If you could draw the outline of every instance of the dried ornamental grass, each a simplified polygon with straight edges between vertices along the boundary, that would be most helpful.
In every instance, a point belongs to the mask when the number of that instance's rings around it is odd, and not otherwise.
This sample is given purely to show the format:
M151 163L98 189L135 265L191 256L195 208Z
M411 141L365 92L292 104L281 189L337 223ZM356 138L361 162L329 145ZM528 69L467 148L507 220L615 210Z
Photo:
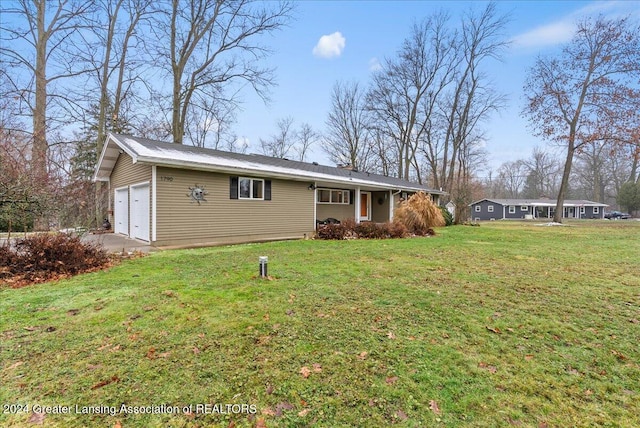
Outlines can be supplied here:
M443 227L446 223L444 218L440 209L431 199L429 195L424 192L418 192L413 195L406 201L402 202L394 212L394 221L405 225L409 232L419 235L424 235L428 234L429 230L434 227Z

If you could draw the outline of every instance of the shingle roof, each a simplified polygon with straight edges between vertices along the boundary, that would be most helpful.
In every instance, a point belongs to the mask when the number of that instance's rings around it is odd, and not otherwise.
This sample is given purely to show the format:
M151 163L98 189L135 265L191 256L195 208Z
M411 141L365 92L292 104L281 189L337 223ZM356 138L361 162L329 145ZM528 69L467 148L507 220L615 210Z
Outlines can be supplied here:
M371 173L354 171L346 169L255 154L244 154L170 143L126 135L110 134L103 149L94 178L98 180L107 180L117 158L118 150L123 150L132 157L135 162L172 166L180 166L191 169L244 173L259 173L267 176L345 184L413 191L421 190L436 194L443 194L444 192L426 188L425 186L405 180Z
M520 206L524 205L531 206L540 206L545 207L547 206L556 207L556 199L507 199L485 198L474 202L470 206L474 205L483 201L490 201L505 206ZM564 200L564 206L568 207L575 206L608 206L607 204L585 200Z

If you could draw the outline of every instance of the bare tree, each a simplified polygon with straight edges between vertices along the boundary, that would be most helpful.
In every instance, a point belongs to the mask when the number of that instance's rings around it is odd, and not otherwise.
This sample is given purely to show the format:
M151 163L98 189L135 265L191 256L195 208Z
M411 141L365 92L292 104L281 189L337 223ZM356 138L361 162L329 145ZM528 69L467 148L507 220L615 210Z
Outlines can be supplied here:
M75 100L65 97L62 91L51 93L50 89L54 83L85 73L86 69L80 67L75 54L72 50L77 49L77 36L86 26L83 22L93 5L93 0L62 0L55 2L47 0L18 0L9 7L4 9L3 13L13 17L16 26L2 24L0 44L0 58L9 64L9 68L16 73L11 78L16 96L22 97L29 108L29 112L32 119L32 146L30 160L34 175L46 184L48 143L47 136L47 123L52 120L49 104L54 96L62 103L73 104Z
M501 192L500 196L506 198L520 198L525 183L527 172L526 174L527 169L524 160L517 160L510 162L506 162L501 165L498 170L498 180L500 184Z
M394 146L383 150L394 153L397 157L394 162L397 167L396 176L408 180L414 170L419 182L421 178L416 155L419 142L430 125L435 98L447 83L453 70L452 57L454 50L453 38L447 31L448 16L443 13L438 13L413 26L410 36L405 40L395 60L386 60L382 69L374 74L372 86L367 96L367 104L372 116L372 123L379 133L387 136L383 141L390 143Z
M611 20L599 15L598 19L587 19L579 23L573 39L563 49L559 57L539 58L530 70L524 89L528 102L524 110L536 134L566 147L566 155L560 188L558 193L554 221L562 221L563 206L568 189L573 160L576 150L591 141L605 139L626 140L632 131L627 122L629 118L637 117L640 101L640 96L637 89L637 80L640 75L640 27L627 18Z
M478 139L473 137L480 132L480 125L490 114L500 110L504 104L504 97L495 91L486 75L481 70L482 64L491 59L500 59L504 49L508 44L502 33L507 21L506 16L498 16L494 3L489 3L481 13L468 12L462 19L462 32L457 42L460 58L459 67L453 83L454 87L453 92L446 97L441 108L446 129L444 137L441 166L433 172L436 186L447 189L460 188L459 180L464 178L456 174L457 163L463 161L464 154L470 150L467 146L476 144ZM471 200L459 201L458 205L470 204Z
M558 177L561 167L559 160L553 154L538 147L535 147L530 157L523 161L527 171L525 183L522 192L522 196L528 198L552 197L552 195L556 194L558 189Z
M215 99L198 95L197 97L198 101L192 104L191 109L191 119L186 125L185 131L192 145L199 147L207 147L215 149L222 149L228 145L230 140L236 139L230 132L230 126L235 122L235 112L231 105L224 103L217 103Z
M365 105L365 94L361 89L357 82L336 82L333 87L331 98L331 107L326 122L327 131L325 136L323 149L329 156L330 160L339 165L347 164L358 170L368 171L372 162L372 147L370 124Z
M295 149L299 161L305 161L308 152L311 147L317 143L319 136L308 123L303 123L300 127L296 132L297 146L296 144Z
M289 158L293 153L293 149L296 143L296 133L293 126L294 120L290 115L288 117L278 120L276 125L277 127L277 133L273 135L267 140L260 139L261 152L268 156L279 158Z
M273 32L286 24L292 11L292 6L289 2L273 3L263 3L246 0L231 1L219 0L173 0L160 4L162 14L158 14L159 23L151 27L157 38L158 63L171 75L171 130L174 143L182 144L189 112L196 94L211 90L220 96L216 99L219 103L235 104L233 96L224 97L234 84L249 84L261 96L266 98L266 91L274 83L272 70L263 66L261 61L269 51L257 42L259 36Z

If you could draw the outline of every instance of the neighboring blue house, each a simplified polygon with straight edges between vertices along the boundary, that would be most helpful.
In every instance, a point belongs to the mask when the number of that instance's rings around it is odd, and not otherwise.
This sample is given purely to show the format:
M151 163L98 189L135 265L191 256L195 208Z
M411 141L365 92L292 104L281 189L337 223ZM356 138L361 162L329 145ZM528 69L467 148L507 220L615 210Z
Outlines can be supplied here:
M485 198L471 204L471 218L475 221L513 219L528 219L551 218L555 215L556 200L546 199L494 199ZM601 203L585 200L565 200L562 218L589 219L604 219L604 208L609 205Z

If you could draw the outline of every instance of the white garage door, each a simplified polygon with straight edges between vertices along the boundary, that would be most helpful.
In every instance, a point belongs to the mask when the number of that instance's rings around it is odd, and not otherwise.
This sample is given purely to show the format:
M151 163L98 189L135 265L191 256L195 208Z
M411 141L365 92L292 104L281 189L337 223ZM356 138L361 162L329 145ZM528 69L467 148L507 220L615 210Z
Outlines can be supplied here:
M123 234L128 235L129 233L128 221L129 215L128 193L129 189L127 188L123 188L121 189L116 189L115 192L114 217L114 232Z
M131 237L142 240L149 241L149 216L150 212L149 207L149 183L131 186Z

